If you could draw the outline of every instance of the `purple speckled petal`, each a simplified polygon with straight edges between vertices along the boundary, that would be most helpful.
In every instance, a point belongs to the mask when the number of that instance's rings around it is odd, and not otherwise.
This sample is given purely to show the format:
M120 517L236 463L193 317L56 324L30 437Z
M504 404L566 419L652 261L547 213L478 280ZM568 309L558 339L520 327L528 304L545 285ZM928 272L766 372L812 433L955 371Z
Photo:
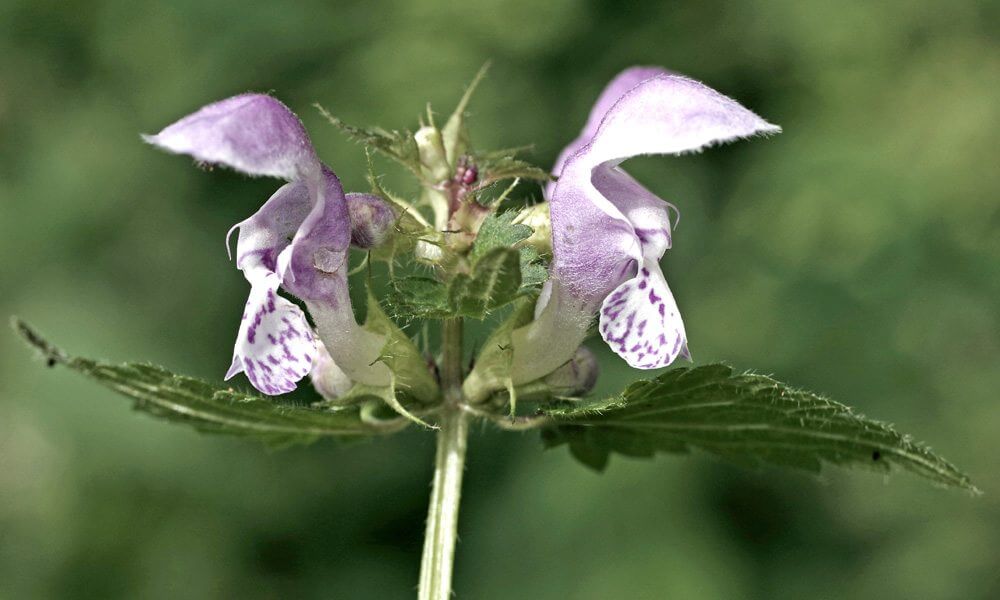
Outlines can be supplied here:
M252 216L233 227L239 229L237 248L237 265L252 285L237 338L232 365L225 379L244 371L254 387L265 394L276 395L295 389L297 381L310 372L315 356L315 341L302 310L276 293L281 281L275 272L278 254L289 245L289 240L311 209L311 200L305 185L291 182L282 187Z
M644 263L637 276L624 282L609 294L601 306L599 328L602 337L615 352L634 368L649 369L664 367L670 364L686 349L687 339L680 313L672 294L656 261L651 260Z
M396 218L391 208L372 196L357 195L352 215L338 177L319 161L300 120L278 100L262 94L244 94L209 105L151 136L144 136L148 142L172 152L188 154L200 161L225 165L248 174L280 177L292 182L279 189L258 212L229 231L238 229L237 264L252 286L228 377L244 371L256 388L269 395L293 390L297 381L309 372L316 352L313 334L302 310L276 293L280 286L305 301L333 358L354 381L371 385L388 385L391 377L385 364L375 364L385 343L384 336L364 331L355 320L347 287L348 250L352 240L352 216L357 226L357 244L369 247L384 240Z
M604 89L592 108L585 126L579 136L567 145L557 158L551 172L558 177L561 173L565 163L569 158L592 140L607 112L625 93L643 81L656 76L669 74L669 72L661 67L651 66L635 66L625 70L615 77ZM551 198L556 182L551 182L546 185L545 198Z
M297 382L310 372L316 355L316 344L302 310L294 304L277 295L278 276L260 267L247 277L255 279L245 308L234 351L233 363L226 375L226 380L243 371L253 386L263 394L276 395L295 390Z
M708 145L760 133L772 133L779 130L732 100L697 82L676 75L661 75L643 81L625 93L608 112L591 142L568 160L551 199L550 211L553 229L554 275L556 279L569 286L572 294L598 303L624 279L615 279L614 273L623 273L631 263L632 274L643 254L635 228L659 227L667 220L662 218L633 221L625 213L636 201L647 207L654 196L615 168L623 159L642 154L674 154L693 151ZM592 248L602 248L607 250L595 256Z
M645 285L670 298L664 309L675 306L656 263L670 244L669 207L617 167L625 159L644 154L679 154L736 139L781 131L742 106L700 83L681 76L658 74L646 79L640 71L640 81L629 87L604 111L603 106L595 107L595 113L605 112L592 136L594 116L581 136L591 138L564 160L559 179L549 195L553 234L552 297L534 323L513 333L514 354L512 372L515 383L535 380L569 360L599 307L612 292L630 280L636 293L642 281L640 266L650 273ZM646 328L640 336L637 329L626 332L624 323L606 318L610 336L632 340L621 353L634 365L658 364L687 353L684 335L675 351L676 334L684 330L678 314L675 321L647 319L646 327L662 331L667 349L654 361L638 354L647 340ZM610 85L605 97L618 96L618 88ZM635 305L636 318L645 314ZM630 349L641 342L634 355Z
M249 93L232 97L206 106L174 123L155 135L143 136L147 142L174 153L190 155L198 161L224 165L251 175L273 176L288 180L307 179L317 176L320 164L307 134L298 117L280 101L267 95Z

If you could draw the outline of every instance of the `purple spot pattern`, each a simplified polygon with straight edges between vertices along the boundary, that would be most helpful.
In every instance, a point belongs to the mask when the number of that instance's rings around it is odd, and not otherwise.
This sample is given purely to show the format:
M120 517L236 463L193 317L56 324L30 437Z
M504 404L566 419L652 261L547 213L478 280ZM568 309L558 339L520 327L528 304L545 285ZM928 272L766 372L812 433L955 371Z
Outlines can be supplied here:
M651 369L668 366L680 355L686 353L686 334L676 303L659 269L642 267L636 277L620 285L605 300L601 308L599 326L600 334L610 347L634 368Z
M297 382L310 372L317 353L316 341L301 309L289 301L277 295L275 288L268 285L259 285L252 289L244 313L234 352L233 366L227 374L227 379L242 371L257 390L268 395L278 395L294 390Z

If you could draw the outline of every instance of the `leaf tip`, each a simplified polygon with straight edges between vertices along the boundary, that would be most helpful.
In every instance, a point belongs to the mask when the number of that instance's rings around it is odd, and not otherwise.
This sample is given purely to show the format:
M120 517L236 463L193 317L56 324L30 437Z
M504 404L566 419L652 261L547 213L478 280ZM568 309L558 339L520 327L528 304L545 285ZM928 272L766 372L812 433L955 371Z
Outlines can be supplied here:
M67 361L67 356L60 350L51 344L36 330L17 316L12 316L9 321L12 328L18 336L42 355L46 362L47 366L52 367L58 364L65 364Z

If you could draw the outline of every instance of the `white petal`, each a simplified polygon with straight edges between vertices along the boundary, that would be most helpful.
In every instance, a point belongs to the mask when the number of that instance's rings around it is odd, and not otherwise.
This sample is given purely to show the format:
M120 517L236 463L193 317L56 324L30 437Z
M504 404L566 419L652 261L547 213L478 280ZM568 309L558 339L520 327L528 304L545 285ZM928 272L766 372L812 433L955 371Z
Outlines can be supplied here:
M633 368L651 369L664 367L672 363L677 357L686 353L686 335L678 307L659 267L655 261L646 261L635 278L629 280L619 286L605 299L600 312L600 333L609 346Z
M226 379L241 371L245 373L253 386L264 394L277 395L294 390L298 381L310 373L317 352L316 343L301 308L276 294L277 277L273 275L252 286L250 297L247 302L234 351L234 360Z

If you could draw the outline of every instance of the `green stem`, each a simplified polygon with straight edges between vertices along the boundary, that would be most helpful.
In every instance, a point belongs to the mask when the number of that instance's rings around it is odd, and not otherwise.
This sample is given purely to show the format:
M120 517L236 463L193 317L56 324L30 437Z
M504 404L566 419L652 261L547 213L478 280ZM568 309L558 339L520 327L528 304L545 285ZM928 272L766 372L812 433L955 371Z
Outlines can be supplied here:
M433 482L427 520L419 587L419 600L448 600L450 596L463 472L467 445L469 418L461 408L462 398L461 386L462 372L462 322L459 318L444 321L442 332L441 380L444 398L439 425Z

